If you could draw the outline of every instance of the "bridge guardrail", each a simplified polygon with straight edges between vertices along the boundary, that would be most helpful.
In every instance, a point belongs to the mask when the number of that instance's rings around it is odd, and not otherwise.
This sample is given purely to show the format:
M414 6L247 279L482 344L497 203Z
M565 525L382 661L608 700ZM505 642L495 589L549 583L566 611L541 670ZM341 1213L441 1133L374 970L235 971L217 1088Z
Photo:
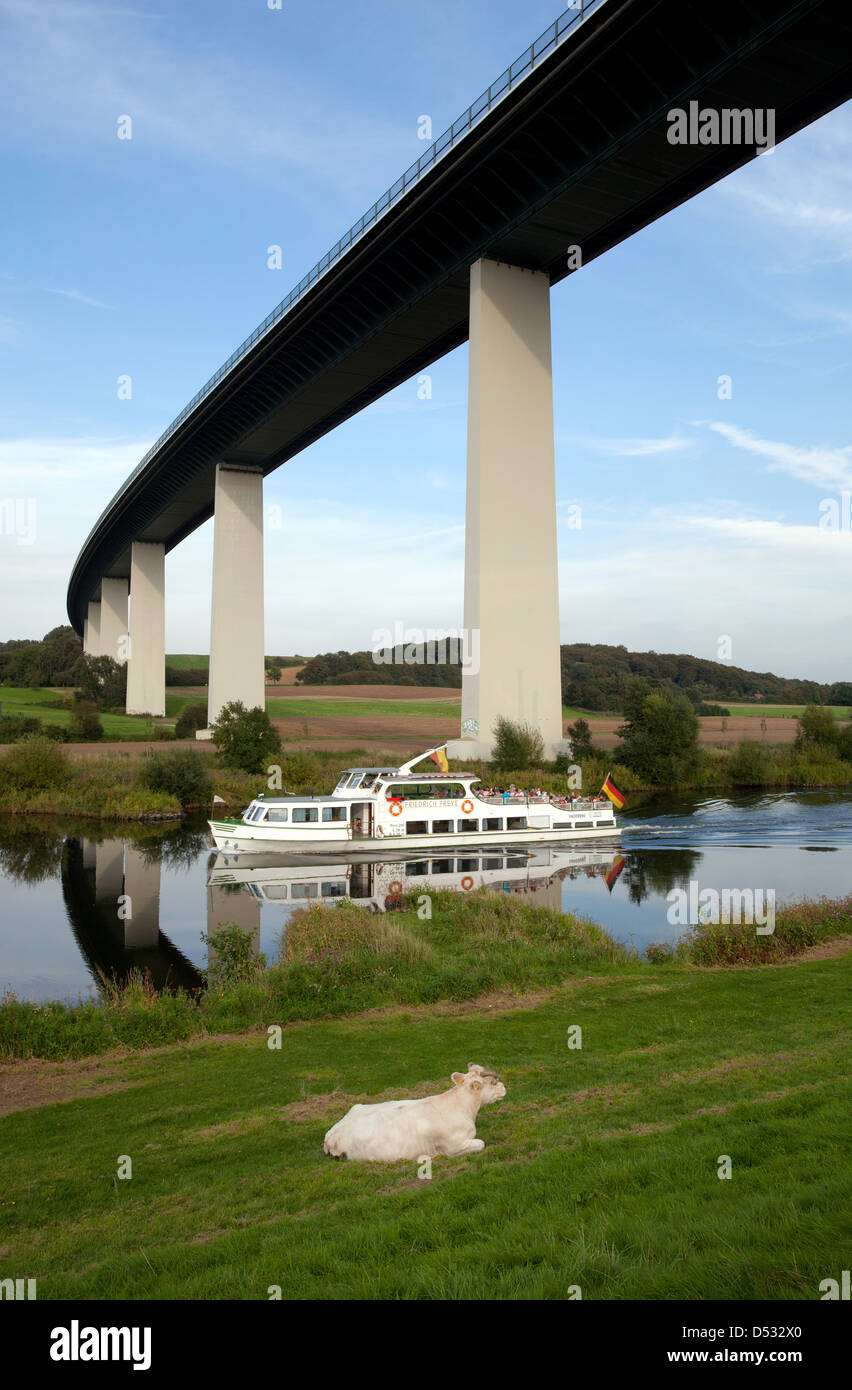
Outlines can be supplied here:
M116 496L120 495L146 466L183 422L257 342L268 333L321 277L407 192L465 135L515 88L519 80L529 75L541 61L568 38L576 24L602 5L606 0L573 0L566 10L467 109L391 186L298 283L215 372L178 414L128 477Z

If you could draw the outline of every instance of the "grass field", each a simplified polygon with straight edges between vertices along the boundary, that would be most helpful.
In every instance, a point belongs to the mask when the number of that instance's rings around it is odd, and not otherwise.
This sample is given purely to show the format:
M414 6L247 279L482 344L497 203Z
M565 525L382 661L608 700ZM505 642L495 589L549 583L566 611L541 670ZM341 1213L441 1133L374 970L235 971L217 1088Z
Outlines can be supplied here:
M803 711L805 705L767 705L750 703L744 704L733 704L727 701L719 701L725 708L729 710L732 717L748 717L797 718ZM827 706L837 718L846 721L850 716L849 706Z
M178 670L193 669L209 669L209 654L166 654L165 664Z
M617 966L588 978L583 971L548 994L324 1021L285 1030L281 1051L269 1050L265 1032L71 1064L6 1064L0 1076L42 1091L31 1107L8 1115L0 1127L4 1195L0 1218L0 1276L37 1276L39 1298L267 1299L273 1285L288 1299L562 1299L577 1284L584 1299L818 1299L818 1282L848 1267L847 1069L851 954L771 969L717 970ZM477 1129L487 1146L480 1156L433 1160L432 1180L419 1180L416 1165L336 1163L322 1154L323 1133L354 1101L441 1090L470 1059L497 1067L508 1097L481 1113ZM116 1178L119 1154L132 1157L132 1180ZM568 1048L569 1028L582 1025L583 1049ZM717 1177L720 1154L732 1159L731 1180ZM51 1091L78 1098L48 1105Z
M0 706L3 715L18 717L34 717L46 724L70 725L71 720L70 704L72 692L68 690L35 689L14 687L0 687ZM102 713L100 717L104 728L104 735L106 739L130 736L142 738L152 737L154 721L145 717L120 714ZM42 702L59 698L67 699L69 707L65 709L51 708Z

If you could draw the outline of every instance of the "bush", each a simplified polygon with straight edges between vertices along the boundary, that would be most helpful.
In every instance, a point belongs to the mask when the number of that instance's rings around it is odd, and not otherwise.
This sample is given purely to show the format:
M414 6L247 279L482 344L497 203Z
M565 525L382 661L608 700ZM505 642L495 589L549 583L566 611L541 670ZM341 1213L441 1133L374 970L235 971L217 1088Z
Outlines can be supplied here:
M834 713L830 708L811 704L805 706L797 721L798 726L795 745L799 749L812 748L817 745L831 747L835 745L837 737L837 731Z
M38 718L19 716L1 716L0 721L0 743L13 743L29 734L41 732L41 725Z
M280 755L281 741L265 710L259 707L247 710L241 701L234 701L224 705L213 727L213 740L226 765L246 772L257 773L266 771L271 761Z
M104 730L101 720L93 704L81 702L75 706L70 727L70 733L73 741L98 741L103 738Z
M206 728L208 716L207 704L202 702L188 704L182 711L175 726L174 735L175 739L182 739L190 737L199 729Z
M0 786L19 789L45 789L60 786L68 777L70 766L66 753L54 741L39 734L30 734L18 742L0 761Z
M165 669L165 682L168 687L193 686L207 687L209 674L208 668L177 668L167 665Z
M193 749L181 749L153 753L146 759L141 774L142 783L151 791L162 792L175 796L183 807L207 805L212 795L212 781L205 755Z
M56 742L66 742L70 741L70 730L68 726L56 724L43 724L40 730L42 736Z
M839 731L837 737L837 747L840 758L848 762L852 762L852 724L849 724Z
M739 786L754 787L766 785L772 781L771 772L771 756L767 748L753 740L744 740L733 753L728 762L728 770L733 784Z
M282 790L296 791L301 795L316 788L321 776L321 769L318 760L308 751L297 749L281 757Z
M699 717L730 717L730 710L726 707L720 704L714 703L703 702L698 704L697 711Z
M541 767L544 761L544 742L540 731L527 724L516 723L501 716L496 720L493 729L495 739L492 760L498 767L521 770L526 770L533 767Z
M201 938L208 948L208 960L212 949L216 958L209 962L206 974L208 982L215 989L252 979L257 972L266 968L267 962L265 954L254 950L252 932L233 922L225 922L209 933L201 932Z
M649 943L644 954L649 963L655 965L661 965L673 963L676 959L676 950L672 943L665 942L661 943Z

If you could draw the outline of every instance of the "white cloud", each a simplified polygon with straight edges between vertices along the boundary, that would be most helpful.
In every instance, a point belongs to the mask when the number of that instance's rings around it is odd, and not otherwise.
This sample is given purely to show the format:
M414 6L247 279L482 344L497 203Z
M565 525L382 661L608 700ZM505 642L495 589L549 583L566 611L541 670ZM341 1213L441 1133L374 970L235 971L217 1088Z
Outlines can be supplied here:
M99 308L107 308L108 306L101 301L86 295L74 289L69 290L54 288L47 288L46 292L52 294L70 299L88 306Z
M783 471L800 480L823 488L846 489L852 487L852 445L839 448L816 445L803 447L784 442L763 439L747 429L717 421L702 422L737 448L769 460L767 471Z
M585 437L577 441L595 452L618 457L640 457L679 452L690 447L692 442L687 438L677 434L660 438L631 438ZM565 440L560 437L560 442L569 442Z

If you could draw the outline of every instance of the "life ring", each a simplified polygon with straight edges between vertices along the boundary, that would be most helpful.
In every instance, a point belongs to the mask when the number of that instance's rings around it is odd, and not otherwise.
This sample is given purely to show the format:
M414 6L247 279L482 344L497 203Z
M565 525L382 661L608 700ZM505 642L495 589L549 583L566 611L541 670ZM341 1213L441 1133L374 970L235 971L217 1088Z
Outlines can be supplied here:
M461 810L466 814L471 813L474 809L474 805L472 800L467 800L462 803Z
M470 890L473 886L473 878L468 875L461 879L461 886L464 891Z
M389 809L391 815L398 816L401 814L403 809L401 800L390 801Z
M387 891L389 895L394 896L401 894L402 890L402 884L398 881L394 881L390 883Z

